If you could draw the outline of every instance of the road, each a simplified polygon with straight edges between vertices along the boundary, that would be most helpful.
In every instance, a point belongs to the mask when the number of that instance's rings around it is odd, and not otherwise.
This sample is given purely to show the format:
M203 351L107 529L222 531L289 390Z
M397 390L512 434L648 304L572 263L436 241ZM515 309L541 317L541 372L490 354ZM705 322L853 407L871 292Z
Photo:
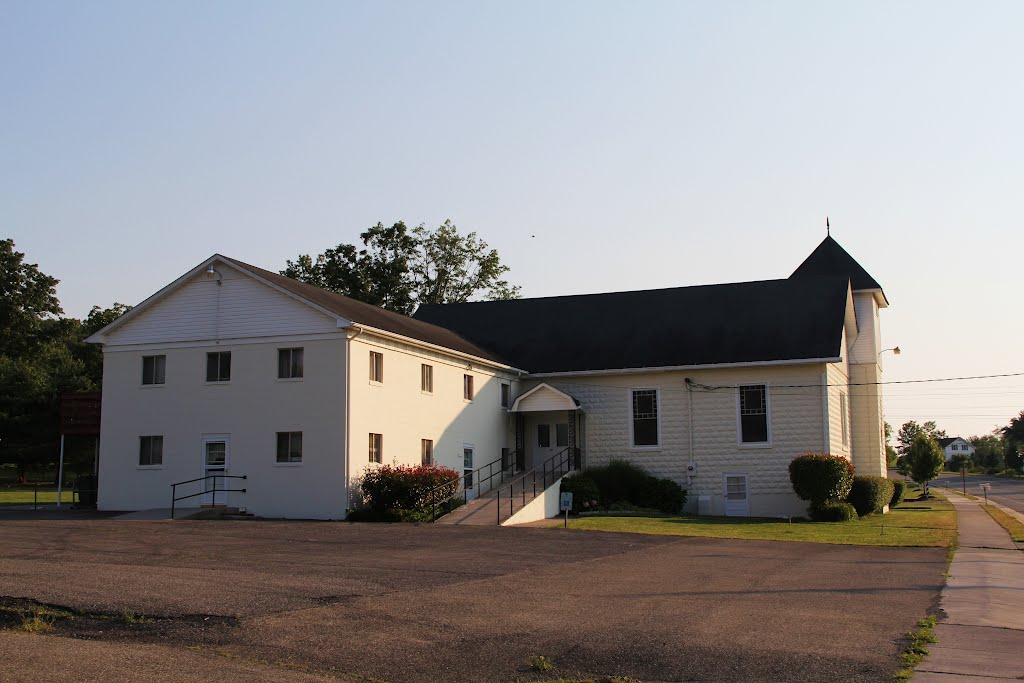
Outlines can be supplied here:
M982 497L983 493L979 485L983 482L989 483L992 487L988 493L988 499L1024 514L1024 479L1013 479L984 475L976 475L968 474L966 478L966 493ZM962 491L962 483L960 474L943 472L939 478L938 485L943 488L948 487L958 491Z

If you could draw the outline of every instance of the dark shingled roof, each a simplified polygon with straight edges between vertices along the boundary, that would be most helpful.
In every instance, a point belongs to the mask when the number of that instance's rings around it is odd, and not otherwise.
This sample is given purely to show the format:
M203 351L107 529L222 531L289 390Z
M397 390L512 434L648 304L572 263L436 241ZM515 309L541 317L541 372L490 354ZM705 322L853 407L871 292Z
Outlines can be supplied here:
M226 261L237 265L304 299L316 304L334 314L358 324L364 325L500 363L506 363L502 359L472 343L450 330L341 295L228 257L220 256Z
M793 273L790 278L832 276L838 276L847 277L851 282L853 290L882 289L881 285L831 237L827 236Z
M515 300L419 306L415 319L448 328L521 368L535 373L831 358L840 356L849 284L847 277L805 278L639 291Z

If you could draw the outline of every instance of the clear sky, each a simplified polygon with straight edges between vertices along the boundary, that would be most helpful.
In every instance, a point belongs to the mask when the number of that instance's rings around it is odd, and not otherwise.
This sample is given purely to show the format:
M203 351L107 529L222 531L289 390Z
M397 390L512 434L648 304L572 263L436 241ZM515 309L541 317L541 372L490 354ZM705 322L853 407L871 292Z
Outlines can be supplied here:
M351 241L376 221L437 224L447 218L496 246L526 297L787 277L823 237L826 214L834 236L884 287L892 306L883 313L883 342L904 349L900 358L886 353L886 380L1023 372L1024 320L1021 316L1024 176L1024 2L1008 2L410 2L73 2L0 0L0 220L20 250L61 282L59 293L67 314L82 317L93 304L137 303L216 251L275 270L289 258ZM934 418L952 434L985 433L1024 409L1024 376L999 380L886 387L889 422Z

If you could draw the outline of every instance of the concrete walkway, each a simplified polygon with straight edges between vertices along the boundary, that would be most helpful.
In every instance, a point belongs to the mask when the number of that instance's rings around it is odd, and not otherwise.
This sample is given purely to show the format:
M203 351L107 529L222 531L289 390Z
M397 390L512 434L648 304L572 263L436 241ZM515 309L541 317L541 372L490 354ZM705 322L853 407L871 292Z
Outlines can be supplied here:
M951 492L949 498L958 512L959 545L950 568L947 584L942 592L940 606L945 615L934 631L939 643L929 647L931 654L917 669L913 679L914 683L936 683L1002 681L1024 678L1024 554L1007 533L978 503Z
M113 519L120 520L151 521L171 519L171 508L156 508L126 513L117 516ZM200 512L202 508L175 508L174 519L186 519Z

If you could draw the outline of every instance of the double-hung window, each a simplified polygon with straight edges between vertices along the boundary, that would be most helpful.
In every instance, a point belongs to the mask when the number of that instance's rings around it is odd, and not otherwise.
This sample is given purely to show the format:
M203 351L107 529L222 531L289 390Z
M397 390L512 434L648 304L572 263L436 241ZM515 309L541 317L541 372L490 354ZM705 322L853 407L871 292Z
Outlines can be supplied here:
M225 382L230 381L231 373L231 352L213 352L207 354L207 361L206 382Z
M555 425L556 429L556 447L563 448L568 446L568 423L560 423Z
M162 465L162 452L163 436L140 436L139 466L158 466Z
M161 385L165 383L165 377L166 355L156 355L154 356L143 356L142 361L142 385Z
M659 445L659 430L658 391L654 389L637 389L632 391L632 447L651 447Z
M464 377L464 400L472 401L474 397L474 376L467 374Z
M428 364L421 364L421 391L425 393L433 393L433 366Z
M304 354L303 348L278 349L278 378L283 379L295 379L303 377L304 370L303 366Z
M427 439L421 439L421 465L434 465L433 450L433 440Z
M369 462L376 463L382 463L382 435L377 433L369 433Z
M301 463L302 459L302 432L277 432L277 452L276 459L277 463Z
M500 388L500 406L507 409L511 407L511 385L506 383L501 383Z
M370 359L369 378L371 382L383 383L383 354L379 352L370 351Z
M769 430L767 392L767 386L763 384L756 385L743 385L738 388L739 400L740 441L745 444L767 444L769 440Z

